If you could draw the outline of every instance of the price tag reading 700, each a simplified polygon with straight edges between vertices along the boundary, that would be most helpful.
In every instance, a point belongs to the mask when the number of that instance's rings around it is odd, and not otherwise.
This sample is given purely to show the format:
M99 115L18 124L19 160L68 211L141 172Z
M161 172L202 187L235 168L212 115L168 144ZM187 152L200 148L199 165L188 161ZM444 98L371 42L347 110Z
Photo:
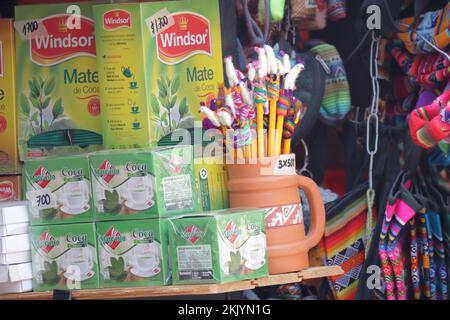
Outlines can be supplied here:
M146 23L153 37L157 36L159 33L167 29L173 25L175 24L174 20L172 16L167 9L168 8L164 8L153 15L146 19Z
M27 193L27 198L30 202L32 207L36 209L46 209L55 207L55 199L53 194L50 190L46 189L41 189L43 190L37 190L31 191Z

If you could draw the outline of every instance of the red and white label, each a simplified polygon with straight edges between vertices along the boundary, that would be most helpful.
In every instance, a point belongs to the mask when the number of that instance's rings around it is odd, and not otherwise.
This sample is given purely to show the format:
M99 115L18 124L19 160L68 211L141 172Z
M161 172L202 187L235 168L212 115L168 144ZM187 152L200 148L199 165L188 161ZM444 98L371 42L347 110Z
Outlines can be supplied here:
M123 28L131 28L131 15L128 11L121 9L115 9L104 13L103 16L103 27L104 29L109 31L118 29Z
M42 66L52 66L75 57L84 56L96 57L96 52L94 30L94 24L93 20L85 17L80 17L80 29L70 29L67 24L67 20L70 15L64 14L62 15L56 15L47 17L40 22L49 33L45 36L34 37L30 40L30 58L36 64Z
M192 12L179 12L170 15L173 19L174 23L157 34L157 55L159 60L165 64L172 65L179 63L197 54L203 54L211 56L212 52L209 20L202 16Z
M279 227L299 224L303 223L303 213L301 204L294 204L292 205L287 205L269 208L264 209L265 213L265 217L266 227L269 228Z
M104 160L101 164L99 168L98 167L99 172L99 176L107 183L109 183L112 179L114 176L114 174L109 173L116 168L109 162L110 161ZM109 172L105 174L101 172Z
M50 172L44 167L42 166L40 166L34 173L35 183L41 187L42 188L44 188L50 183L51 179L52 181ZM45 178L48 177L48 179ZM40 178L38 179L35 178Z
M38 239L40 243L50 243L56 239L48 232L43 232ZM52 249L53 251L54 246L50 244L47 245L42 247L41 250L42 250L46 253L49 253Z
M121 235L119 231L113 227L112 227L105 233L105 237L108 238L115 239L107 243L107 244L110 248L114 250L115 249L119 246L121 242L118 240Z
M12 182L10 181L3 181L5 182L0 182L0 201L5 201L12 200L14 196L14 186Z
M237 226L234 221L229 221L225 229L225 235L229 242L233 244L235 244L234 243L238 237L238 230Z
M192 226L187 227L184 232L183 237L187 240L193 244L195 244L201 237L202 232L201 231L197 226L194 225L190 225Z

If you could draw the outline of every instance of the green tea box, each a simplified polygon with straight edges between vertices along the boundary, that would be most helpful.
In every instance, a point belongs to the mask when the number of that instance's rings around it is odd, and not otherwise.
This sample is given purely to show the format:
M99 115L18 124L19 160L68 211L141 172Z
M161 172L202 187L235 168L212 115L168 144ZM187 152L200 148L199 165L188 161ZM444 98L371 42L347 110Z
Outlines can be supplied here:
M152 166L152 170L155 175L155 179L156 191L159 215L163 217L173 216L179 214L193 213L199 210L199 200L196 186L194 161L193 154L193 147L190 145L178 145L180 146L162 147L153 148L151 152Z
M170 278L170 273L168 261L168 246L167 221L164 219L147 219L145 220L131 220L100 222L97 223L98 252L100 271L100 286L105 288L120 287L162 285L167 284Z
M95 225L92 223L83 223L81 224L64 224L58 225L36 226L32 227L30 236L31 240L32 254L33 287L34 291L50 291L56 289L91 289L99 287L99 279Z
M201 103L218 90L218 83L223 82L223 70L219 6L218 0L185 0L181 1L162 1L143 3L125 3L94 6L94 13L97 57L102 108L102 129L105 149L152 147L161 139L178 128L193 128L195 120L201 120L201 115L198 111Z
M196 183L199 200L200 210L205 211L211 211L229 208L229 197L227 185L228 179L227 170L226 166L221 159L211 157L209 158L195 159L195 169Z
M93 15L93 2L76 3L23 5L15 7L16 78L16 87L19 153L21 160L46 156L78 154L101 149L102 145L99 89Z
M86 155L74 155L76 156L58 157L47 157L34 159L25 161L22 174L24 193L29 203L29 207L30 221L31 225L60 224L72 223L93 222L93 213L91 191L91 186L88 159Z
M100 151L89 156L94 204L97 221L108 220L128 220L163 217L180 213L192 212L197 209L198 203L195 187L193 164L192 147L176 147L158 148L153 150L137 149L130 151L120 150Z
M150 171L151 167L151 159L149 150L134 150L126 152L122 150L107 150L89 154L89 163L91 172L94 208L96 221L108 220L138 219L155 217L156 204L155 197L154 177Z
M173 284L223 283L268 276L267 251L265 229L264 214L262 210L244 210L228 209L200 215L188 215L180 216L169 219L169 238Z

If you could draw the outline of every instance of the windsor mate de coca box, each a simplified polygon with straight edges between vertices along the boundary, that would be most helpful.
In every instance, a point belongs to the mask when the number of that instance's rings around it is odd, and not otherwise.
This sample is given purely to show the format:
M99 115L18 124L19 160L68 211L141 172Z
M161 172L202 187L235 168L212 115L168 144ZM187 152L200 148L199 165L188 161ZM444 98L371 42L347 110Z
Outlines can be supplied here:
M138 4L117 4L94 6L98 69L99 73L100 93L102 104L102 122L105 148L131 148L152 146L162 137L179 128L188 128L193 127L195 119L200 119L199 108L200 101L206 101L208 97L216 92L218 83L223 80L219 8L217 0L185 0L144 3Z
M92 2L76 4L78 12L68 10L69 4L34 5L16 6L15 11L16 26L15 30L16 50L16 92L18 107L18 115L19 151L21 160L49 155L85 152L98 149L101 145L100 105L94 27L92 16ZM68 130L72 130L72 139L66 139ZM74 21L73 14L79 14Z

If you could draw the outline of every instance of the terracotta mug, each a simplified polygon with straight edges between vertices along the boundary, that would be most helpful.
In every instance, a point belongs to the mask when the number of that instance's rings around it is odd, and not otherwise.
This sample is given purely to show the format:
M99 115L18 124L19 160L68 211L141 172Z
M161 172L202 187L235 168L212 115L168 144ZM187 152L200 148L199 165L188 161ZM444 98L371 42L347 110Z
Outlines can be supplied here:
M317 245L321 239L325 229L325 210L319 189L312 179L295 174L295 162L290 173L276 172L284 161L278 157L254 160L255 164L228 164L230 207L235 208L264 208L266 212L266 232L268 251L268 265L270 274L278 274L299 271L309 267L308 251ZM310 230L306 236L305 233L301 209L301 201L298 190L300 187L305 193L309 203L311 219ZM290 155L291 159L295 159L294 155ZM287 217L286 222L281 220ZM270 216L272 220L268 220Z

